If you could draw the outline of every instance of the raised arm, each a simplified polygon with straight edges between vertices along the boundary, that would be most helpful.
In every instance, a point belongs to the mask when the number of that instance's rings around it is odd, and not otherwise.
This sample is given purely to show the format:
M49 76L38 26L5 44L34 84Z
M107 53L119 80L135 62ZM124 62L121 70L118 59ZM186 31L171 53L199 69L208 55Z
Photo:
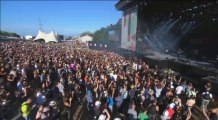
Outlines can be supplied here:
M113 88L112 89L112 98L114 98L115 90L117 89Z
M106 113L107 117L107 120L110 120L111 117L107 109L105 109L101 112L104 113Z

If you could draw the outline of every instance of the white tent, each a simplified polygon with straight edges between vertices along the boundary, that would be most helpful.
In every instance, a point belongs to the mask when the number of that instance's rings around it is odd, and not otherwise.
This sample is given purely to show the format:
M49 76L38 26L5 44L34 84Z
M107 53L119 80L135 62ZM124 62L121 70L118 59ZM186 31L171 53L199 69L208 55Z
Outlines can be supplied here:
M26 38L28 40L33 38L33 36L29 35L25 36L25 40Z
M46 33L39 30L38 34L37 35L33 41L42 40L46 41L45 42L45 43L52 42L58 42L58 38L57 33L55 35L54 31L50 32L51 33Z

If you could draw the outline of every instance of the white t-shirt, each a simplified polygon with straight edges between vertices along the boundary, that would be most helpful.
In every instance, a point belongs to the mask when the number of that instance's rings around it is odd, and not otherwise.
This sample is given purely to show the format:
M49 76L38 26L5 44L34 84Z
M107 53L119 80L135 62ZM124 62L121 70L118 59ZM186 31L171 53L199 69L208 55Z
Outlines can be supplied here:
M141 70L141 65L138 65L138 70Z
M161 95L162 88L158 89L159 88L155 87L155 94L157 98Z
M180 95L183 89L183 87L181 86L177 86L176 89L176 94L179 95Z
M115 74L113 74L113 77L116 82L117 79L117 75Z
M57 88L58 86L59 91L63 94L64 94L64 87L62 83L58 83Z

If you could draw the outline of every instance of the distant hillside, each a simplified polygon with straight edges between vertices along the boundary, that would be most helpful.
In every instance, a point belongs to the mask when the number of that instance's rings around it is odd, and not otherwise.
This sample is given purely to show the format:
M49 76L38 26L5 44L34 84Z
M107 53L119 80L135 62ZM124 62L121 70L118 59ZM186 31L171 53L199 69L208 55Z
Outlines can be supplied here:
M1 31L0 29L0 35L3 36L18 37L19 37L21 36L16 33L12 32Z

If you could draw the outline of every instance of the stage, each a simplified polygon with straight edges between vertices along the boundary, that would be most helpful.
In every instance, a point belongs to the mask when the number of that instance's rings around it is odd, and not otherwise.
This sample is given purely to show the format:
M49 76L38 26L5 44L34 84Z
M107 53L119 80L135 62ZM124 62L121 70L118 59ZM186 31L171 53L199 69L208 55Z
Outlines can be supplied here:
M189 59L183 56L180 56L179 60L177 57L177 56L169 54L161 53L153 51L151 55L147 55L143 56L145 57L159 61L166 61L164 60L176 62L187 65L193 66L198 68L203 69L210 71L214 71L216 70L215 66L211 63L207 62L199 61Z

